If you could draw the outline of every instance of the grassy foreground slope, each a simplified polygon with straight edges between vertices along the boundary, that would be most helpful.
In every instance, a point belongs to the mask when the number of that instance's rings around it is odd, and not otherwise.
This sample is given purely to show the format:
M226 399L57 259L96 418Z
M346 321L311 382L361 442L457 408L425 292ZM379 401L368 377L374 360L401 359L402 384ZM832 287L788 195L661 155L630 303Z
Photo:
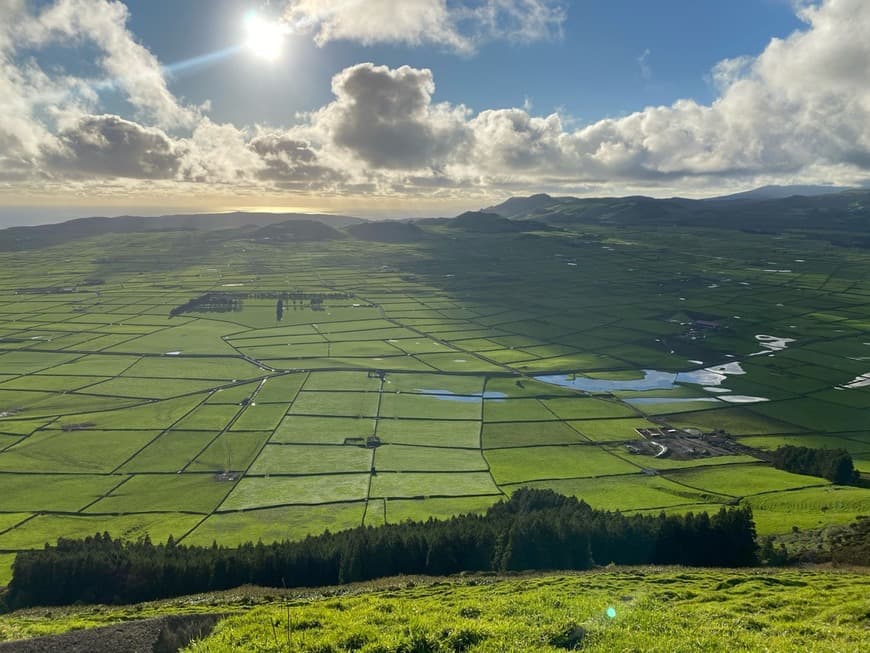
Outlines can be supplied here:
M556 651L577 648L586 651L799 651L848 653L866 650L870 611L870 576L861 573L815 569L734 571L639 567L594 572L510 577L473 577L444 579L394 578L361 585L294 592L250 588L123 608L77 607L53 610L51 621L44 618L44 610L21 611L0 617L0 636L8 640L86 628L164 614L229 613L206 640L194 642L185 650L194 653L218 653L233 651L381 652L474 651Z

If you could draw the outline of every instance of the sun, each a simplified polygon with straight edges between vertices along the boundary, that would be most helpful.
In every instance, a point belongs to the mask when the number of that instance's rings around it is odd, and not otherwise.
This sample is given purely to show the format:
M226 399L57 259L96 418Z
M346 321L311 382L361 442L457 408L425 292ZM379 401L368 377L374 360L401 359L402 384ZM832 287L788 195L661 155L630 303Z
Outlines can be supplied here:
M268 61L276 61L282 52L286 33L285 27L278 22L265 19L254 12L246 14L244 20L247 35L246 46L257 56Z

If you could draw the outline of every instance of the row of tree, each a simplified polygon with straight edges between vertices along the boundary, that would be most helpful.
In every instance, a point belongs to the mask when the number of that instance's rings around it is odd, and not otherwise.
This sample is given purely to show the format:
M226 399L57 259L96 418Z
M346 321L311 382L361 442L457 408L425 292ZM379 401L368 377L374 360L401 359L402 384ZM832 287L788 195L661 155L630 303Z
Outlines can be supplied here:
M749 508L723 508L711 517L705 513L682 515L632 515L594 510L584 502L544 490L523 489L489 509L485 515L464 515L444 521L413 522L377 527L361 527L333 534L328 533L296 542L246 544L237 548L184 546L171 541L157 545L147 540L127 543L104 534L80 540L59 540L57 545L17 554L7 599L11 607L69 604L75 602L126 603L229 588L249 583L266 586L321 586L402 574L442 575L464 571L496 571L546 569L585 569L597 564L681 564L701 566L742 566L756 563L755 526Z
M861 476L855 468L851 455L845 449L820 449L798 446L786 445L779 448L773 452L771 460L774 466L779 469L794 473L822 477L836 484L851 485L856 484Z
M186 313L195 312L228 312L241 311L243 306L242 299L238 296L231 293L217 291L215 292L209 292L190 300L184 304L172 308L169 313L170 318Z

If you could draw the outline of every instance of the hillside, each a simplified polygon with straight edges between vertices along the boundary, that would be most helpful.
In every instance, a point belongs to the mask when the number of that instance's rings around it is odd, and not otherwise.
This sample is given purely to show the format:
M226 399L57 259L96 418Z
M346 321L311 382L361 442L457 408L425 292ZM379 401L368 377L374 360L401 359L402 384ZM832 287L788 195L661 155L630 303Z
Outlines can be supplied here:
M546 230L551 227L542 223L530 220L511 220L494 213L482 211L468 211L445 223L449 228L466 231L471 233L488 234L513 233L537 230Z
M824 232L845 231L864 234L870 231L870 192L864 189L809 196L770 197L767 193L751 194L743 199L730 197L705 200L691 200L679 198L659 199L640 196L613 198L555 198L539 195L528 198L513 198L486 210L491 213L517 220L532 219L553 225L572 225L704 227L757 231L810 230Z
M28 652L55 649L63 642L66 651L108 652L123 630L139 634L160 632L143 619L173 615L178 624L210 614L227 615L205 639L189 643L188 653L227 653L241 650L318 652L355 650L386 653L423 652L554 652L579 649L594 652L628 651L694 653L698 650L839 653L863 650L868 622L866 598L870 589L870 577L863 573L815 569L735 571L637 567L569 574L555 573L508 577L474 576L445 578L399 577L358 585L289 591L248 587L230 591L120 608L81 606L53 609L51 621L40 618L44 611L23 611L0 616L0 636L7 640L43 636L37 640L0 646L0 651ZM53 640L46 635L68 632L66 639ZM143 650L151 651L151 643L143 639Z
M560 204L574 202L577 198L572 197L556 198L543 193L525 197L512 197L500 204L483 209L484 212L497 214L510 219L526 217L545 213L551 210L558 210Z
M779 199L798 196L808 197L815 196L836 194L856 189L839 186L805 185L768 185L750 190L727 195L710 198L711 201L738 200L736 201Z
M344 234L328 224L322 222L306 219L296 219L270 224L249 232L249 237L261 241L270 241L274 243L291 242L315 242L343 238Z
M11 227L0 231L0 251L15 251L42 248L105 234L121 234L168 231L203 231L226 230L264 226L291 221L315 222L337 228L364 222L364 220L347 216L293 213L243 212L167 215L157 217L125 216L111 218L103 217L82 218L58 223L24 227Z
M414 223L395 221L373 221L348 226L344 229L358 240L388 243L409 243L416 242L426 237L425 232Z

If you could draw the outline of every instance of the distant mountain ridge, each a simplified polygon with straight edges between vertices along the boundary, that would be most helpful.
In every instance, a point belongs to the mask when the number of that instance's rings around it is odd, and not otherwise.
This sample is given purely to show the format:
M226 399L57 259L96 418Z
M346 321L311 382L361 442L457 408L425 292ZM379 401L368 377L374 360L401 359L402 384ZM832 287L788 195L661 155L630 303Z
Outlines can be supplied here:
M820 229L870 233L870 190L858 189L832 193L823 193L809 196L793 195L778 198L742 199L715 198L699 200L681 198L659 199L642 196L599 198L552 197L547 195L535 195L524 198L512 198L501 204L486 208L485 212L518 221L532 220L555 226L579 224L622 226L703 227L730 228L754 231L777 231L783 229Z
M45 224L33 226L11 227L0 231L0 251L5 251L46 247L74 240L110 233L135 233L157 231L212 231L236 229L248 227L264 227L290 221L303 221L319 223L331 227L338 228L366 222L364 219L350 216L294 213L231 212L227 213L166 215L154 217L132 216L79 218L55 224Z
M707 199L710 201L755 200L782 199L796 196L811 197L835 194L860 189L838 186L812 185L790 185L786 186L776 185L767 185L751 190Z
M524 216L530 216L536 213L558 205L578 199L573 197L556 198L546 194L542 193L526 197L513 197L498 205L485 208L483 211L489 213L495 213L506 218L514 218Z
M407 243L416 242L425 238L425 232L418 226L411 222L393 220L391 221L373 221L348 226L344 229L358 240L388 243Z
M545 194L511 198L500 204L477 211L468 211L453 218L434 218L409 221L371 221L352 216L293 213L262 213L244 212L209 214L187 214L147 217L131 216L82 218L56 224L0 229L0 251L31 250L110 233L145 233L163 231L202 231L223 239L221 234L264 241L297 242L351 237L360 240L400 243L416 242L428 237L424 228L441 226L471 234L503 234L545 230L576 225L730 228L748 231L777 232L784 229L824 230L862 235L836 236L836 245L860 241L862 247L870 247L870 189L853 189L837 192L831 187L799 186L771 186L723 197L704 199L669 198L662 199L640 196L593 198L555 197Z

